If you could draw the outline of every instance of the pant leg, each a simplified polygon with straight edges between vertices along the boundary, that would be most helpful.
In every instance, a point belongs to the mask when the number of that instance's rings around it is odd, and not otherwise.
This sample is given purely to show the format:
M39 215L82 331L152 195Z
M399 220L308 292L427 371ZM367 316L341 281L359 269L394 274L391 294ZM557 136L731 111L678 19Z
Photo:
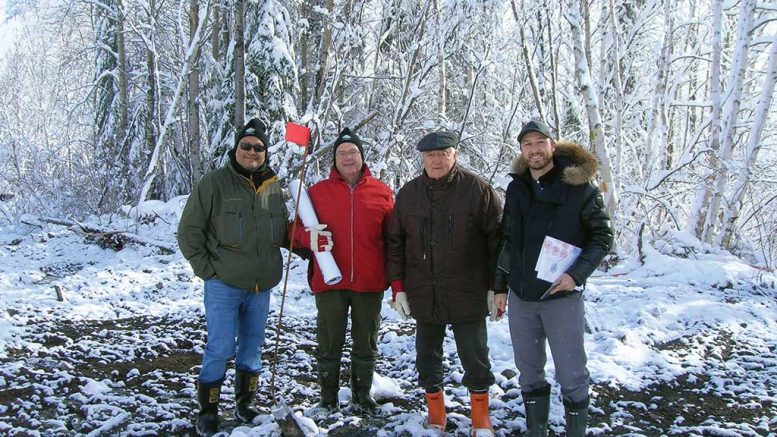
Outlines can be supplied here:
M383 292L354 292L350 291L352 335L353 344L351 356L352 366L352 372L357 374L366 373L372 374L378 353L377 340L381 318L380 314L383 296Z
M416 328L416 366L419 376L418 381L420 386L428 392L433 392L437 391L443 387L444 380L443 357L443 344L446 325L440 324L427 324L418 322Z
M200 382L204 384L212 383L221 380L224 376L227 361L234 356L236 345L236 337L239 309L242 297L243 290L228 285L216 278L205 281L204 303L206 319L207 341L199 377Z
M338 381L341 362L342 349L345 341L349 303L347 292L339 290L333 290L315 295L317 311L316 327L318 368L320 377L337 375Z
M481 391L486 390L496 381L491 370L491 364L489 358L488 338L485 317L479 321L453 324L452 327L457 347L457 353L464 369L462 384L472 391Z
M516 366L519 371L519 383L523 392L533 392L545 389L548 385L545 376L544 368L546 363L546 337L539 309L546 302L531 302L523 301L510 290L508 300L508 319Z
M585 324L584 301L581 293L576 293L566 297L542 303L542 319L556 370L556 378L560 385L563 398L567 404L576 405L587 405L589 393L589 372L586 366L587 360L584 344L584 332Z
M252 292L246 291L243 295L239 313L237 344L237 354L235 362L235 369L251 373L257 373L261 369L262 359L261 361L262 348L265 342L265 331L269 310L271 289L258 292Z

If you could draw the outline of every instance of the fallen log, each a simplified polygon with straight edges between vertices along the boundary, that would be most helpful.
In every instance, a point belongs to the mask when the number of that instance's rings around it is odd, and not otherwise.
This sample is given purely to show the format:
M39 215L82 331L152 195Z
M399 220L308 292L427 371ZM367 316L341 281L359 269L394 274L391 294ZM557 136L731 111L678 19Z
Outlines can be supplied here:
M150 247L156 247L164 254L171 254L175 253L175 248L165 243L149 239L126 231L106 229L85 225L76 221L66 220L54 218L41 217L36 219L23 219L22 223L29 225L43 228L43 224L52 224L66 227L71 231L84 235L87 240L95 242L105 248L110 248L117 251L121 250L125 244L135 244Z

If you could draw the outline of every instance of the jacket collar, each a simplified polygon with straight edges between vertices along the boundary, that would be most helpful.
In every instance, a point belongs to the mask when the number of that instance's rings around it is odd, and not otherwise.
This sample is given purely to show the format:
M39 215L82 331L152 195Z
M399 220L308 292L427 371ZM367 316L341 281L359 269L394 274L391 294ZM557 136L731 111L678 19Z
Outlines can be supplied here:
M330 170L329 180L336 182L341 182L347 184L348 183L340 174L336 167L333 165ZM366 164L362 164L361 175L359 179L356 184L357 185L362 184L366 177L371 177L372 175L369 169Z
M445 176L439 179L433 179L429 177L423 168L421 177L425 185L426 185L432 188L443 188L450 184L455 178L459 172L459 168L457 163L454 163L454 165L449 173Z
M575 143L567 141L559 141L556 145L556 149L553 155L554 163L554 168L559 167L562 182L571 185L582 185L594 179L598 170L598 161L594 154ZM520 153L513 161L510 173L517 175L522 175L529 172L528 164Z

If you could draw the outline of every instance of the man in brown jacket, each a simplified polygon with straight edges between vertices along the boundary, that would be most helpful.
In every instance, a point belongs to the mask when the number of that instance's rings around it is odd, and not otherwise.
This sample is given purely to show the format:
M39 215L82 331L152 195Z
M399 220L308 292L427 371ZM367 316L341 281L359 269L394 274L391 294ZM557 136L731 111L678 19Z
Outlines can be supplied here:
M471 393L473 434L492 431L488 410L488 389L494 382L488 355L486 321L489 284L493 272L500 235L499 223L502 210L496 193L482 178L456 165L458 138L453 132L440 131L425 135L416 147L422 153L424 169L422 174L405 184L397 195L387 235L387 270L393 293L392 307L404 318L411 316L416 319L416 368L419 374L419 385L425 389L428 408L428 423L431 428L445 429L443 342L447 325L451 325L464 372L462 383Z

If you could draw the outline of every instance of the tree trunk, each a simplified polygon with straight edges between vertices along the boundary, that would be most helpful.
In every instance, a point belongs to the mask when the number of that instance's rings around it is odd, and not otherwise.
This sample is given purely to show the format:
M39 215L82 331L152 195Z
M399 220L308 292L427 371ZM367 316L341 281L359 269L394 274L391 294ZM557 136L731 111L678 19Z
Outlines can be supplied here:
M319 49L318 66L319 68L316 75L315 87L316 93L315 104L320 104L321 99L324 94L327 84L327 78L329 71L329 54L332 42L331 27L328 23L322 26L323 28ZM329 13L332 13L334 8L334 0L325 0L324 7Z
M556 63L556 56L554 50L555 46L552 32L553 26L551 26L550 11L545 2L546 23L546 27L548 30L548 42L550 62L550 67L551 71L550 75L551 81L551 98L554 115L554 119L555 133L557 138L562 138L561 123L561 119L558 106L558 93L557 89L558 73Z
M572 2L577 3L582 17L581 19L583 35L584 36L583 40L585 59L588 66L592 65L591 40L590 17L590 7L589 0L582 0L577 2ZM570 4L573 8L575 4Z
M309 96L308 83L311 72L310 67L308 64L308 53L309 35L312 29L310 25L311 7L309 1L305 1L300 6L300 12L301 16L306 18L308 22L308 29L301 31L298 47L301 68L305 70L299 76L300 99L299 106L303 110L308 107L309 101Z
M438 113L443 119L446 118L447 108L447 84L445 60L445 39L443 26L444 22L444 18L442 15L442 6L439 0L433 0L434 2L436 26L437 30L437 49L439 76L438 99Z
M515 0L511 0L512 12L518 28L521 40L522 55L532 91L532 93L537 111L541 120L546 121L545 112L538 85L534 65L530 56L524 32L524 24L519 16ZM523 3L521 9L524 10Z
M665 107L669 58L672 50L672 19L670 13L670 1L664 1L664 37L660 56L657 62L658 69L649 118L645 141L646 149L645 165L648 170L648 180L654 170L665 170L664 164L665 150L660 149L667 145L666 107Z
M189 160L191 168L191 177L190 181L193 187L201 179L203 170L202 165L200 145L199 100L200 75L198 66L200 49L198 45L194 51L192 63L193 63L189 76L188 123L188 144ZM189 42L190 46L194 40L196 31L199 26L199 0L190 0L189 24L190 38Z
M585 57L582 29L582 20L576 7L576 1L571 0L566 17L571 27L572 45L575 58L575 74L582 98L586 106L594 151L600 162L600 171L602 183L600 188L604 198L608 214L613 218L617 207L617 194L615 190L616 185L613 180L611 163L605 141L604 127L602 123L596 91L592 89L592 82L589 69Z
M705 222L704 241L712 244L714 237L714 231L718 224L718 219L720 212L720 206L726 186L728 177L728 169L732 155L736 130L736 123L738 116L747 61L748 49L752 36L751 29L753 16L755 8L755 0L743 0L739 14L740 20L737 32L737 37L731 71L731 75L728 84L726 95L730 96L723 111L721 138L721 148L718 156L719 164L716 170L715 184Z
M235 129L240 129L245 123L245 112L246 108L245 95L245 34L244 30L245 18L245 0L235 0L234 27L234 36L235 46L234 50L235 92L235 113L234 115Z
M622 119L624 110L624 100L621 67L620 69L621 57L621 53L619 35L621 34L616 16L617 10L614 0L609 0L610 15L609 15L612 34L612 50L611 50L613 74L613 84L615 95L615 101L614 142L615 146L614 161L614 172L618 175L622 175L623 133L623 123ZM621 190L620 184L615 186L616 192ZM618 183L621 180L619 176Z
M773 35L771 43L771 48L767 70L764 78L759 102L751 130L743 168L739 171L732 196L725 213L722 230L719 234L717 244L722 247L731 248L733 229L742 207L744 194L748 184L760 150L760 140L769 115L773 92L777 78L777 35Z
M157 173L168 129L175 121L179 103L185 87L188 82L188 75L194 63L195 53L199 49L202 42L201 38L210 6L210 1L206 0L205 8L200 10L199 24L190 44L185 53L184 62L172 101L167 111L164 123L161 127L160 134L151 157L148 168L144 177L144 183L138 201L138 206L145 201L147 197Z
M709 169L715 169L719 166L717 157L720 147L720 133L721 121L720 117L722 102L720 88L721 50L722 4L722 0L714 0L712 14L712 41L710 71L710 97L712 109L710 138ZM705 179L700 190L697 194L695 203L696 207L691 208L688 224L691 231L700 240L704 238L706 222L706 213L709 209L715 178L715 171L707 170Z
M157 66L155 40L155 27L156 0L149 0L149 46L146 51L146 67L147 71L146 84L145 102L147 117L144 127L145 149L150 155L153 151L156 140L157 114L157 94L158 90L157 81Z
M220 22L221 9L220 6L212 8L211 22L212 20L211 43L211 55L214 61L217 62L220 56L220 35L221 31Z
M132 157L130 156L128 118L129 107L128 96L128 89L126 53L124 12L122 0L116 0L117 46L118 70L118 89L119 97L118 114L119 118L118 131L116 135L120 164L120 173L119 177L123 182L123 187L130 187L132 163ZM119 197L123 203L127 195L126 191L120 190Z

